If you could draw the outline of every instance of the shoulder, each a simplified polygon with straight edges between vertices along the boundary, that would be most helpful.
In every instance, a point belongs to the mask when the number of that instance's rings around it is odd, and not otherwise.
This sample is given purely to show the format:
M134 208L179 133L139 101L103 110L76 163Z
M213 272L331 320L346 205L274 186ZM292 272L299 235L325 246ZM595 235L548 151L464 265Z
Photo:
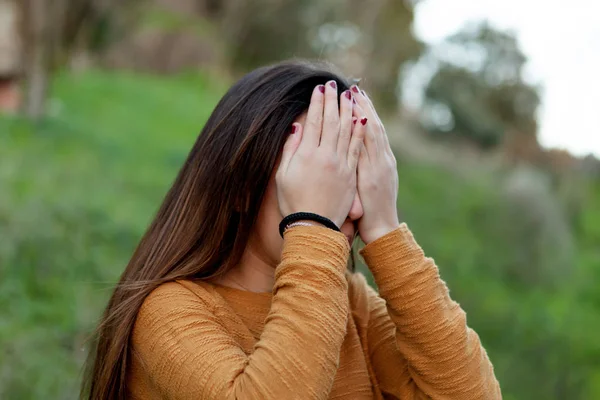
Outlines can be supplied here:
M150 293L143 302L140 312L151 311L157 309L174 309L183 304L195 303L200 304L204 304L210 308L214 300L210 288L206 284L183 280L163 283Z
M134 337L139 335L140 332L159 329L162 326L174 326L180 321L185 324L185 318L193 315L194 317L204 316L212 315L215 303L214 296L208 284L182 280L163 283L151 292L144 300L138 312L135 323L134 330Z

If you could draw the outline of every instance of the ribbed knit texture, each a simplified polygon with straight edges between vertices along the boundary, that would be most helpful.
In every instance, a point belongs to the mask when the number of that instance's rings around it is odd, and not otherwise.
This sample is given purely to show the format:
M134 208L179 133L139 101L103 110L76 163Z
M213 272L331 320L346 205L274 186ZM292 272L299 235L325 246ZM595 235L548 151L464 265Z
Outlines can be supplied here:
M163 284L149 295L139 312L132 336L132 362L128 375L128 386L131 397L138 399L448 399L501 399L501 393L490 362L475 332L468 328L463 310L449 298L447 287L440 277L433 260L426 258L405 224L367 246L361 251L379 286L379 295L367 285L363 275L346 273L349 245L344 235L322 227L297 226L286 230L281 264L276 269L273 293L253 293L202 282L180 281Z

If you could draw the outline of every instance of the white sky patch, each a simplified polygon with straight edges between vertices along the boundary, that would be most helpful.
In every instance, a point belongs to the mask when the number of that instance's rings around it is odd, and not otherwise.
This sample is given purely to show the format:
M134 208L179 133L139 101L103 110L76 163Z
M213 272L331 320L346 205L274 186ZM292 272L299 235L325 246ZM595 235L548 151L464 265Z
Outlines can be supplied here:
M514 31L522 49L529 59L525 74L529 81L543 84L542 105L539 114L539 137L541 144L547 147L564 148L577 155L585 155L592 153L600 158L600 0L572 0L567 3L556 0L424 0L416 6L415 25L415 34L429 44L437 44L447 36L460 30L467 22L487 20L495 27Z

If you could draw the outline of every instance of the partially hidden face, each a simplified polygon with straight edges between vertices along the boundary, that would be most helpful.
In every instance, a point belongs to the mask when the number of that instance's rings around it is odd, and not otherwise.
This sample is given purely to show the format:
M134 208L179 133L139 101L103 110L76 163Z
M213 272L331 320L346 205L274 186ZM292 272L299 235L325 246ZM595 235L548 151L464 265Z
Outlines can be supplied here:
M264 260L275 267L279 263L283 244L283 240L279 234L279 224L284 216L281 214L278 203L275 176L278 166L277 164L271 176L263 201L261 205L250 243L255 253ZM341 232L347 237L351 245L357 233L356 222L363 216L363 208L357 193L346 219L340 228ZM297 118L296 121L304 126L306 118L306 112Z

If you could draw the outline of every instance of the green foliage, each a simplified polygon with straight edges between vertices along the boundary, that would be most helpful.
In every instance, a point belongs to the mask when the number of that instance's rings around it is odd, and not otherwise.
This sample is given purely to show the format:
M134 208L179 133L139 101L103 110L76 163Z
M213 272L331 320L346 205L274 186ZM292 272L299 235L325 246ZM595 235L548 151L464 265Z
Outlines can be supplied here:
M169 79L118 73L87 72L80 75L58 75L50 104L51 117L38 126L16 119L0 118L0 310L0 399L75 398L88 337L100 315L109 294L201 128L225 88L203 76L188 75ZM565 216L559 201L537 173L516 172L500 173L477 172L467 177L434 166L400 162L399 210L427 254L435 259L455 298L467 312L469 323L480 336L492 360L506 399L599 399L600 311L600 182L586 182L575 223Z
M107 297L205 121L224 89L204 77L182 76L175 80L130 75L89 72L83 75L58 76L55 83L55 97L50 104L54 115L38 127L20 120L0 119L0 308L3 316L0 324L0 399L75 398L78 389L80 368L85 355L84 346L106 302Z
M496 176L474 176L468 179L438 168L413 164L400 164L401 189L399 195L399 209L427 254L435 259L443 279L447 280L453 298L466 310L469 325L476 330L488 352L503 390L504 399L588 399L600 397L598 384L600 340L597 334L600 328L600 291L597 286L600 275L600 236L597 222L600 217L600 186L597 182L590 185L589 197L581 207L585 210L581 218L586 221L579 233L570 226L556 199L543 183L544 179L537 174L516 171Z
M537 87L523 79L523 68L527 60L522 52L516 39L511 33L499 31L484 23L473 28L468 28L452 36L433 54L437 67L436 72L425 89L425 96L430 103L444 106L451 114L451 121L445 126L434 126L430 129L435 133L444 133L450 131L456 135L465 137L485 148L493 147L501 143L507 131L525 135L535 135L537 130L536 113L540 101Z

